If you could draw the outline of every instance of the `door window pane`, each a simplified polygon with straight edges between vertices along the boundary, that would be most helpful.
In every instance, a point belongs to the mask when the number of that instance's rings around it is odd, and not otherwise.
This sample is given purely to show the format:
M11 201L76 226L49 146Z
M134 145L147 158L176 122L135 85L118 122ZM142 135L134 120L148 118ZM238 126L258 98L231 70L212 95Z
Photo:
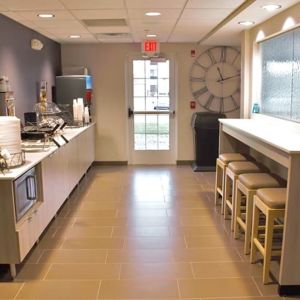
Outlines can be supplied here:
M139 111L152 112L151 114L138 114L134 115L134 144L135 150L169 150L169 114L162 115L152 114L156 110L169 110L170 103L169 94L169 61L158 63L147 60L138 60L133 62L133 79L134 109L135 113Z

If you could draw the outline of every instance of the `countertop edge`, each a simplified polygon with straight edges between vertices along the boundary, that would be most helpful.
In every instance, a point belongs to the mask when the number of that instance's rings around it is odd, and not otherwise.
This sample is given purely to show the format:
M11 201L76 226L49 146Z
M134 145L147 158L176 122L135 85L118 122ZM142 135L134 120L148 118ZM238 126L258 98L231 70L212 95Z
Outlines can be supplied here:
M12 181L16 179L46 158L57 151L60 147L54 145L48 150L50 151L42 152L26 152L25 155L25 164L21 166L14 168L10 169L4 173L5 174L0 173L0 180L8 180ZM94 122L86 126L77 128L66 128L64 131L64 136L70 141L88 129L92 127L97 123ZM68 143L65 143L60 146L63 147Z

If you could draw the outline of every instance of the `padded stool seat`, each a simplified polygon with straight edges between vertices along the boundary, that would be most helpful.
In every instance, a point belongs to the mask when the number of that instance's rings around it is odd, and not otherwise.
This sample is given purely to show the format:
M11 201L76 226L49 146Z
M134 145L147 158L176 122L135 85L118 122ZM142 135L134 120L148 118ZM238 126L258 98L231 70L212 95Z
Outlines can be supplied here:
M283 221L285 213L285 207L287 192L287 188L266 188L264 189L259 189L254 197L253 222L252 229L250 262L254 263L256 259L256 252L259 251L263 257L263 284L268 284L269 280L270 263L273 256L281 256L281 244L274 248L274 238L273 240L275 229L277 236L281 233L282 236L284 228ZM265 223L263 226L261 215L265 217Z
M246 157L239 153L224 153L219 155L219 158L217 158L216 165L216 169L215 190L215 205L219 204L218 203L218 200L221 199L221 211L223 214L223 208L224 204L223 197L224 188L225 176L226 167L230 162L235 161L247 161Z
M257 190L257 195L265 204L271 208L278 209L285 208L286 200L286 195L287 189L285 188L263 188L265 189L261 189Z
M230 162L228 165L228 169L229 169L235 173L237 175L245 173L255 173L260 171L260 169L258 165L252 162L248 161L233 161L235 162Z
M239 175L245 173L255 173L262 172L259 166L253 162L247 161L235 161L229 163L226 169L225 175L224 192L224 219L227 219L231 214L231 229L233 232L234 226L234 213L235 203L234 199L236 182Z
M252 218L253 212L253 198L257 190L261 188L275 188L280 187L281 182L271 175L267 173L247 173L239 175L236 185L235 196L235 209L234 232L234 237L238 239L239 232L242 231L245 233L244 250L244 254L249 254L250 250L251 240Z
M248 174L243 174L239 176L238 181L242 184L249 189L254 190L261 188L277 187L280 185L279 184L278 180L274 178L274 177L267 173L252 173L250 174L246 173Z
M247 158L241 154L239 153L224 153L219 155L219 159L223 162L227 164L230 162L235 161L247 161Z

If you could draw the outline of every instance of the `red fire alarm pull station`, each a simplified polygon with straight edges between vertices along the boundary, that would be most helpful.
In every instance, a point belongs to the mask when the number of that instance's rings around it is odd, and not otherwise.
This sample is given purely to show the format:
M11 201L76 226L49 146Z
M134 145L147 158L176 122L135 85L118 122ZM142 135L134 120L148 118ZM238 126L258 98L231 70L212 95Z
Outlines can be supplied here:
M192 100L191 102L190 100L190 107L191 109L195 109L196 107L196 102Z

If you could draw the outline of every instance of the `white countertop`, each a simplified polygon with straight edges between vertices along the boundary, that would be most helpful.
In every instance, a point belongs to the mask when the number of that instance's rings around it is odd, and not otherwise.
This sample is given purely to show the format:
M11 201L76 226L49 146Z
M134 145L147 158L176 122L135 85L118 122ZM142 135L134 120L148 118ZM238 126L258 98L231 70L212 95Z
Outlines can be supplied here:
M294 153L295 154L300 153L300 124L296 123L279 120L264 119L219 119L220 123L238 131L244 134L266 143L280 149L285 152L290 154Z
M17 178L33 167L41 161L50 155L58 149L59 149L57 146L53 145L48 151L42 152L26 152L25 155L25 164L19 167L10 169L3 174L0 171L0 180L13 180ZM82 127L76 128L65 128L63 133L66 138L70 141L71 140L83 132L88 128L94 125L94 123L91 123L90 125ZM64 146L65 142L62 142L61 145Z

